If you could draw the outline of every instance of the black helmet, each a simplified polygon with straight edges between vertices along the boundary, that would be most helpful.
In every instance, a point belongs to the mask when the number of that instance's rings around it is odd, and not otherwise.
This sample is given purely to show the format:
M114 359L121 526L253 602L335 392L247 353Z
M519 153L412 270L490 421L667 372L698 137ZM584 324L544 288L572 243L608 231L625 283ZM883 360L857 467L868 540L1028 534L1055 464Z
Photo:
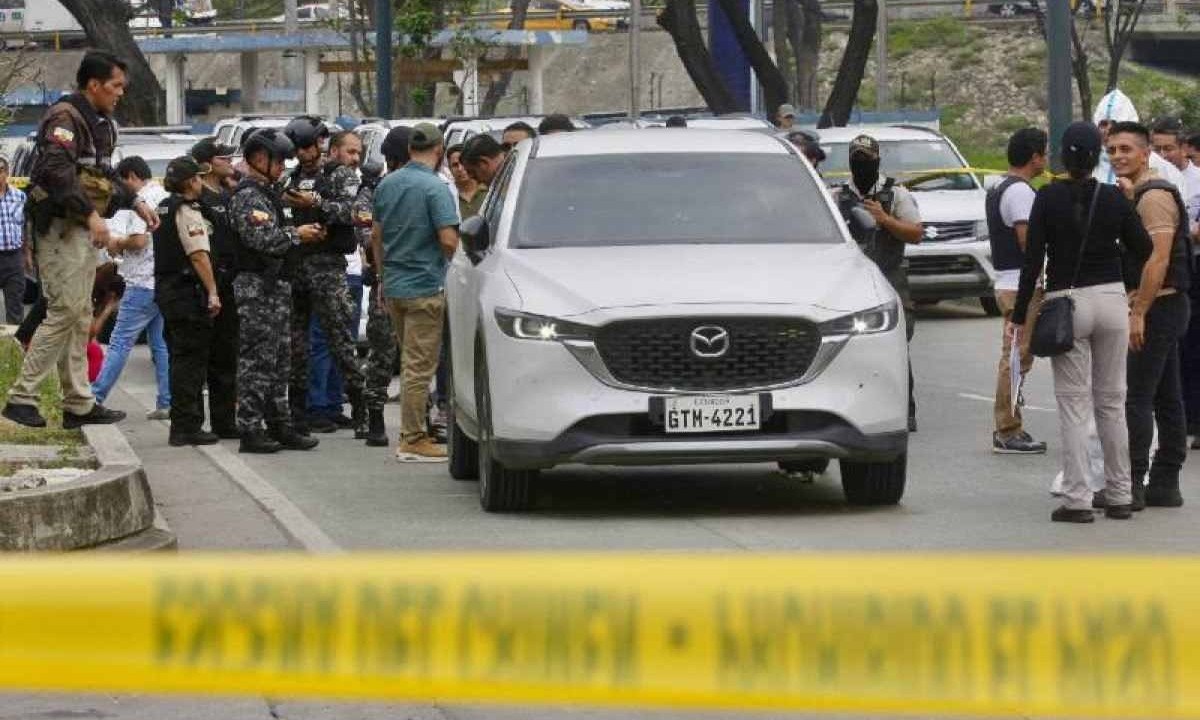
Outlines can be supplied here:
M292 142L296 149L304 149L318 144L322 138L329 136L329 130L319 118L305 115L294 118L285 127L283 132Z
M271 159L284 161L294 157L295 147L292 141L285 135L284 131L274 128L262 128L253 131L247 135L242 144L242 154L246 159L252 154L259 151L266 151Z
M369 161L361 165L360 171L364 179L377 180L382 176L384 169L383 164L376 161Z

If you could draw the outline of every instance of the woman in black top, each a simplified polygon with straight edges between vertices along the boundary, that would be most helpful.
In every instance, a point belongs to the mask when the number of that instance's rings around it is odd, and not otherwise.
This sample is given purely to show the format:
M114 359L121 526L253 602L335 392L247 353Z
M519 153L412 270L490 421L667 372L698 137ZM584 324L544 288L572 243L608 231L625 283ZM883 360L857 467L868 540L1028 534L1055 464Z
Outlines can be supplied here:
M1149 256L1152 244L1134 208L1115 186L1097 184L1091 177L1101 150L1100 133L1091 123L1072 124L1063 135L1062 158L1071 178L1053 183L1039 190L1030 215L1026 255L1012 322L1017 329L1023 324L1044 264L1046 271L1046 300L1068 294L1074 302L1074 349L1051 359L1063 447L1065 504L1053 512L1052 521L1093 522L1092 493L1087 484L1087 452L1089 413L1093 412L1104 454L1106 513L1111 518L1126 519L1132 516L1129 444L1125 415L1126 365L1129 337L1129 307L1123 279L1123 262L1139 269ZM1089 234L1083 237L1089 209L1095 194L1095 210Z

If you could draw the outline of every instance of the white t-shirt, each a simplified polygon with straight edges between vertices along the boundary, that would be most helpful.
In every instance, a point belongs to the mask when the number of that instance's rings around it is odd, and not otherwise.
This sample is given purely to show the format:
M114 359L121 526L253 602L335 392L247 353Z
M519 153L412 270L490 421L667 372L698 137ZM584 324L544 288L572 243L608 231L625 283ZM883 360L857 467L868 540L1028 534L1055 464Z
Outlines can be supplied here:
M1000 201L1000 212L1002 221L1005 226L1012 228L1017 224L1028 222L1036 194L1030 185L1024 182L1015 182L1005 189ZM1003 291L1015 291L1019 290L1020 268L1009 270L997 270L995 289Z
M154 290L154 269L153 240L148 238L146 246L140 250L126 250L121 256L114 258L118 265L118 272L125 280L127 285ZM123 209L116 212L107 222L111 235L123 237L141 234L148 234L148 229L144 221L132 210ZM151 180L138 193L138 197L154 209L169 194L159 185Z

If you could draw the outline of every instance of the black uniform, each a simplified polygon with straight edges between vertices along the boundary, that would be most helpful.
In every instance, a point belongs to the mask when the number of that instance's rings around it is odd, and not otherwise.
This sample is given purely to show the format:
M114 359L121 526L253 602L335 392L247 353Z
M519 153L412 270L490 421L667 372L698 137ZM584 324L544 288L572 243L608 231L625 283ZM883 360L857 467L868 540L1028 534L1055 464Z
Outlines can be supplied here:
M171 412L171 432L173 436L199 432L204 421L203 390L206 384L209 391L209 414L212 431L224 437L237 437L234 413L236 398L236 336L227 336L228 321L222 322L220 316L231 316L235 311L232 302L226 307L222 296L222 313L215 319L208 314L207 293L180 240L179 211L185 204L197 211L205 222L204 230L210 242L210 261L214 269L229 259L221 257L220 244L229 242L229 229L222 212L220 217L223 227L213 221L213 215L205 210L201 202L190 202L174 193L158 207L161 225L153 234L155 257L155 299L164 317L166 339L170 358ZM199 232L194 229L182 228L186 233Z

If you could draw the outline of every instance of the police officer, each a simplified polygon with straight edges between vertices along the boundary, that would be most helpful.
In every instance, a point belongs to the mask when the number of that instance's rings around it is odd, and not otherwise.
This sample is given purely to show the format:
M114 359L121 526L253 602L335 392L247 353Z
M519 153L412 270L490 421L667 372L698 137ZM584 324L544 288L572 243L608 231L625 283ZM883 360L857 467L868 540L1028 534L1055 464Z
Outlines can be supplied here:
M849 162L852 180L838 189L837 203L855 238L866 255L874 261L897 293L904 308L907 336L910 342L914 332L915 320L912 310L904 248L906 244L918 244L924 234L917 205L911 193L892 178L880 175L880 151L878 141L867 135L860 135L849 143ZM865 230L851 220L851 210L856 206L863 206L876 222L873 229ZM909 368L909 432L917 431L916 410L910 359Z
M235 412L237 396L238 317L233 285L237 272L237 239L228 215L228 203L237 181L228 158L236 152L236 148L218 143L207 137L191 148L191 156L210 171L200 176L202 187L198 205L211 228L209 239L214 272L221 308L213 322L211 342L209 346L207 379L209 414L212 431L223 439L235 439L240 437L236 424Z
M296 248L325 240L324 230L314 222L296 226L286 221L283 204L271 187L283 174L284 162L295 153L291 142L281 130L268 128L254 131L242 146L246 173L229 201L229 216L238 240L238 276L233 282L239 317L238 390L237 427L241 434L240 453L273 453L282 448L308 450L319 444L316 439L297 433L291 423L287 396L290 350L291 285L286 274L285 260ZM263 431L264 419L269 435Z
M390 317L382 301L382 287L378 281L379 270L372 252L370 242L374 195L374 185L371 185L365 206L361 205L362 189L356 217L360 224L365 221L365 230L359 233L359 239L366 250L367 266L363 275L374 278L370 287L367 328L368 353L366 364L364 398L367 410L368 427L356 429L356 438L365 439L368 446L386 447L388 442L384 420L384 410L388 389L398 357L396 342ZM411 132L409 128L401 126L391 129L379 148L385 159L387 172L392 172L404 166L409 160L409 140Z
M209 366L209 353L214 337L214 319L222 310L213 267L212 226L203 216L199 202L203 186L199 177L208 171L189 155L172 160L168 165L164 179L164 188L172 194L159 205L160 226L153 234L155 265L155 300L165 319L168 350L170 355L171 419L169 442L172 446L215 444L219 435L201 430L204 419L203 390Z
M112 115L126 87L125 63L110 53L90 50L83 58L76 75L77 92L67 95L48 109L38 128L27 210L33 225L34 250L46 303L46 316L32 337L19 374L11 388L3 416L24 426L45 427L46 421L38 410L39 386L58 366L63 390L63 427L72 429L87 424L116 422L126 417L123 412L108 409L97 403L89 385L85 350L92 320L92 294L97 248L106 248L110 239L105 219L121 208L134 208L152 231L159 223L153 208L138 199L111 168L111 155L118 139Z
M284 182L283 202L291 211L294 225L315 224L324 228L326 234L322 241L306 245L299 250L298 270L292 280L291 355L289 399L293 425L300 431L334 432L338 427L332 420L322 417L309 417L307 411L309 334L311 317L315 313L331 353L346 384L351 405L353 426L361 425L365 414L362 397L364 373L357 361L351 327L353 308L346 280L345 254L356 251L358 244L353 226L352 207L360 186L356 169L337 162L321 165L321 139L329 133L319 119L302 115L290 122L283 132L294 145L299 164ZM342 133L336 142L360 142L356 135Z

